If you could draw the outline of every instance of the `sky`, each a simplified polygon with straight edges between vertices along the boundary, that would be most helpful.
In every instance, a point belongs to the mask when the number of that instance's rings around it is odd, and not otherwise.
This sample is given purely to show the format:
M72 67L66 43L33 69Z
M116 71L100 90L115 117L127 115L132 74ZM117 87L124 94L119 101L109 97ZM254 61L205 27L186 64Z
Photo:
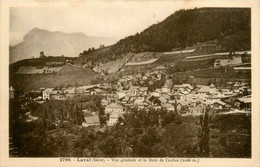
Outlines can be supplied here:
M172 2L168 1L164 2L160 2L156 1L147 3L145 2L136 2L108 1L109 2L97 3L87 3L83 5L76 5L73 7L57 7L59 6L51 7L12 7L10 10L10 45L14 45L22 41L23 36L28 32L35 27L52 31L59 31L68 33L77 32L81 32L89 36L112 37L120 39L130 35L133 35L147 28L151 25L160 22L173 13L181 8L177 6Z

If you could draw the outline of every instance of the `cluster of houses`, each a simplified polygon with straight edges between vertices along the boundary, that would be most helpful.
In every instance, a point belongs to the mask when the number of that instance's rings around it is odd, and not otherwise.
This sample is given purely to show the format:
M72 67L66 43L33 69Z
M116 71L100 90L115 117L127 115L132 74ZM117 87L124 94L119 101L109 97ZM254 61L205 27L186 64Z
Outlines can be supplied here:
M228 88L216 88L215 84L207 85L197 85L185 84L175 85L169 86L168 84L172 82L167 82L164 86L153 91L149 91L148 87L136 86L130 86L127 90L117 89L113 96L104 96L101 102L105 109L105 114L109 113L110 117L107 123L108 126L112 126L116 124L119 117L123 117L123 113L125 112L127 108L131 108L146 109L153 108L157 110L160 109L164 109L168 111L175 111L181 114L185 115L189 114L192 115L196 115L203 114L206 105L210 105L212 109L219 112L224 111L229 111L235 108L247 111L251 111L251 90L247 83L228 83L232 89ZM97 115L95 119L86 118L84 126L92 125L93 121L97 120ZM229 102L229 99L235 97L239 97L232 103ZM99 122L96 122L96 125L99 125Z
M233 82L227 82L225 87L216 87L213 83L209 85L191 85L190 83L174 85L171 79L161 71L158 71L148 72L144 74L130 75L119 78L117 84L112 84L106 83L76 87L58 88L41 88L42 95L43 96L35 99L40 101L53 100L65 100L80 95L102 95L101 105L105 108L105 114L110 116L107 121L107 126L114 126L117 122L119 117L123 117L124 112L129 108L136 108L140 110L153 109L157 110L164 109L168 111L173 111L185 115L198 115L203 113L206 105L209 105L217 111L229 111L235 108L240 110L251 111L251 89L249 83ZM90 126L98 126L100 122L97 112L85 115L85 122L81 125L85 127ZM162 87L152 87L155 83L163 81ZM13 89L11 86L11 92Z
M127 107L136 107L140 109L149 108L159 109L163 108L169 111L171 110L182 113L189 114L201 114L205 105L211 105L213 109L221 110L225 108L229 108L233 107L224 102L227 98L239 95L243 95L245 91L250 92L251 90L249 86L241 86L236 89L232 90L226 88L221 89L217 89L214 83L208 86L204 85L197 85L193 86L189 84L185 84L169 86L166 83L163 87L159 88L154 91L149 92L148 87L132 86L127 90L117 92L118 101L123 105ZM233 84L236 85L237 83Z

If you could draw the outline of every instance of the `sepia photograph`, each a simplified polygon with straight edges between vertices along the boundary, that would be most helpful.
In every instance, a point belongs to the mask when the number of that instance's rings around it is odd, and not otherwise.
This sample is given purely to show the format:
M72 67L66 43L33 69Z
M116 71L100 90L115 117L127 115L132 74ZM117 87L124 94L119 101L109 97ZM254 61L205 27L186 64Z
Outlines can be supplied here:
M252 35L252 9L248 7L211 7L170 5L156 1L151 3L131 5L120 1L116 3L112 1L107 5L77 7L50 6L39 7L29 6L15 6L9 8L9 65L8 83L9 91L8 122L8 158L43 158L78 157L77 162L82 158L126 158L131 162L135 158L226 158L252 159L252 153L252 75L251 65Z

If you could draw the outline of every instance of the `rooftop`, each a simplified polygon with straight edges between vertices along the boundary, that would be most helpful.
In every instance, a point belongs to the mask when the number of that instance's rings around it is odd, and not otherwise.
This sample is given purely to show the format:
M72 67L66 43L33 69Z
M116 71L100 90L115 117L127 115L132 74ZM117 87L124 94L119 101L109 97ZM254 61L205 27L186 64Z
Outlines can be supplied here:
M148 87L140 87L140 89L138 90L143 91L147 91L148 89Z
M117 108L123 109L122 105L121 105L117 103L112 103L108 105L107 104L106 108L114 108L112 109Z
M162 107L169 108L174 108L174 106L168 103L164 103L166 104L162 104Z
M238 98L238 100L244 103L251 103L251 97L241 97L243 98Z
M206 93L210 92L210 87L209 86L205 86L203 85L198 91L198 93Z
M42 92L45 93L49 93L53 91L53 88L47 88Z
M219 100L212 103L213 104L217 103L223 106L224 105L226 105L226 103Z
M96 114L95 116L84 117L84 118L86 122L87 123L91 124L95 123L99 123L100 121L99 122L99 118Z
M189 102L188 101L180 100L179 99L178 104L179 104L183 106L185 106L189 104Z

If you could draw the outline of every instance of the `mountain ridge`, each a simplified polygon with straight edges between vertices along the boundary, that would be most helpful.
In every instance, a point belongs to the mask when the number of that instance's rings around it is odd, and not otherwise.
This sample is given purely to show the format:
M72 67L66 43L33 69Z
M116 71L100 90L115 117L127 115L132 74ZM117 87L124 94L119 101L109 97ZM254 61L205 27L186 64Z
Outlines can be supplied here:
M24 59L39 57L39 52L44 51L47 56L59 56L63 55L69 57L75 57L86 48L91 48L95 47L96 48L102 45L109 45L113 44L118 40L115 38L105 37L101 37L89 36L81 32L66 33L58 31L53 32L43 29L38 28L34 28L24 35L23 41L13 46L10 46L10 64Z

